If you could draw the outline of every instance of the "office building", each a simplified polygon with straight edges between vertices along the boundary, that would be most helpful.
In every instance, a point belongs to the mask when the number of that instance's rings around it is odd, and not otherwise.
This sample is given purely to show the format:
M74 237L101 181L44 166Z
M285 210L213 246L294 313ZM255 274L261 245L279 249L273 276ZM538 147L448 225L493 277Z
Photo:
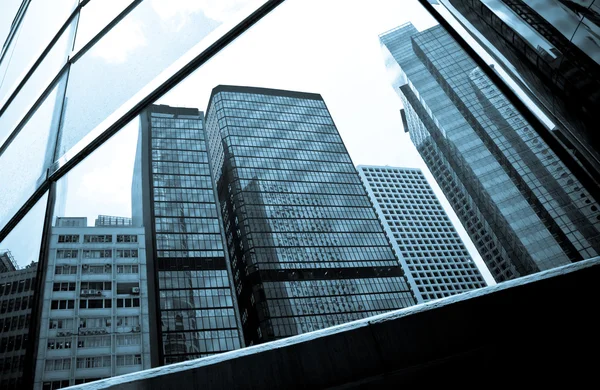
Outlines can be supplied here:
M208 105L206 123L211 165L217 179L219 198L245 341L249 345L290 336L413 305L415 300L407 281L323 100L318 94L235 86L219 86L214 88Z
M0 255L1 265L8 264L8 269L0 270L0 389L13 390L21 389L23 385L23 375L26 351L29 344L29 328L31 320L31 313L35 281L37 269L37 262L22 269L16 269L10 251L4 250Z
M600 7L599 3L564 0L442 0L443 4L454 13L463 24L494 57L516 76L515 80L522 83L526 92L556 124L553 132L584 166L598 178L600 174L600 139L598 135L596 114L600 105L600 51L598 47L600 40Z
M235 299L230 281L229 260L225 251L224 237L214 181L211 175L204 128L203 113L196 109L151 105L142 114L134 172L133 195L133 222L135 226L144 225L148 263L148 279L151 338L153 366L194 359L243 347L240 336L239 323L235 308Z
M358 171L363 182L396 252L409 278L413 280L419 296L425 301L453 295L487 286L485 281L452 223L420 169L416 168L403 168L383 166L357 166Z
M595 256L600 252L600 211L596 201L561 160L538 135L508 100L440 25L420 32L409 22L380 36L390 73L395 75L394 88L403 101L407 126L411 138L457 214L495 279L501 281Z
M52 228L47 261L46 279L43 285L43 298L37 354L34 389L50 390L141 370L151 368L150 351L148 296L146 277L146 252L143 228L119 224L87 227L87 218L57 217Z

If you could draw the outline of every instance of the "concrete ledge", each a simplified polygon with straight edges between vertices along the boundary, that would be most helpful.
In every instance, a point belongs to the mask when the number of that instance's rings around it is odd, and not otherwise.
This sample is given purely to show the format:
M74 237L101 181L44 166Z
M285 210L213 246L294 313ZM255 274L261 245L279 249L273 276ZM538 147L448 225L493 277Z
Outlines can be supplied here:
M596 380L597 354L600 349L599 321L596 314L597 303L600 296L600 257L474 291L323 330L202 359L166 366L78 386L71 388L128 390L139 389L178 389L186 388L219 389L245 388L258 389L289 388L364 388L398 385L460 385L466 387L556 384L568 380L570 385Z

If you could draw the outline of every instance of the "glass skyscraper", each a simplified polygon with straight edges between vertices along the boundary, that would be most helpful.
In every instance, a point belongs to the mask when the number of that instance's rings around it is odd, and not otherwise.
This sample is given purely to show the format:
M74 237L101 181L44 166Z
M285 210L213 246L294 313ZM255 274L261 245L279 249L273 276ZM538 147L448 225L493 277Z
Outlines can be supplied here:
M159 338L153 342L153 358L159 361L153 365L167 364L240 348L241 342L228 269L228 258L224 250L224 235L222 231L214 182L211 176L202 114L197 109L152 105L142 114L136 161L136 171L132 192L135 199L143 198L143 206L134 207L133 214L134 225L143 220L146 231L148 259L148 276L151 336Z
M408 128L411 138L461 220L496 280L501 281L595 256L600 252L600 213L598 203L499 90L440 25L419 33L410 22L380 36L387 58L388 69L395 76L394 85L404 104Z
M597 130L597 111L600 106L600 50L597 45L600 40L600 5L599 1L547 0L442 0L444 4L459 17L464 17L463 23L494 56L516 72L516 79L523 81L530 97L551 116L556 125L553 132L591 172L595 172L597 181L600 173L600 140Z
M250 344L282 338L413 305L415 300L366 192L322 98L317 94L234 86L219 86L214 88L209 102L206 121L211 163L218 178L219 196L246 344Z
M358 171L365 185L377 212L408 276L413 285L418 299L425 301L441 298L487 286L484 279L452 223L421 170L417 168L406 168L383 166L358 166Z

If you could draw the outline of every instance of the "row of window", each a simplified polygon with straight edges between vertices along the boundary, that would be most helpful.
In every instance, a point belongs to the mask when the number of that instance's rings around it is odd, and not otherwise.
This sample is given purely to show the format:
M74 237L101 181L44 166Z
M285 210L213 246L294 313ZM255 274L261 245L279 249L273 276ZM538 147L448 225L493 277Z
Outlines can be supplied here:
M91 348L110 347L112 342L112 335L102 335L100 336L79 336L76 345L78 349L85 348ZM64 349L71 349L74 345L72 337L58 337L56 338L49 338L47 342L47 350ZM116 346L128 346L141 345L141 334L125 334L123 335L116 335Z
M84 235L83 242L86 243L109 243L113 242L113 235ZM65 235L58 235L58 243L80 243L80 234L67 234ZM138 235L117 235L116 242L119 243L133 243L138 242Z
M55 381L47 381L43 382L42 386L42 390L57 390L66 387L70 385L70 380L57 380ZM87 383L93 382L104 378L99 377L95 378L76 378L74 381L74 385L82 384Z
M33 305L33 296L26 296L5 300L0 303L0 314L8 313L21 310L31 309Z
M86 329L109 328L111 327L113 322L112 317L89 317L91 318L84 317L80 318L78 324L75 319L70 317L71 318L51 318L49 321L49 329L61 329L67 331L72 331L77 323L78 329ZM116 324L117 328L126 328L140 326L140 320L139 316L117 316L115 325Z
M82 258L112 258L113 253L111 249L105 249L101 250L82 250ZM119 249L115 252L117 258L138 258L138 249ZM78 256L79 250L75 249L57 249L57 258L77 258Z
M24 367L25 355L21 354L22 355L18 355L10 357L11 356L4 358L0 357L0 374L6 374L18 372L22 372ZM0 388L4 389L1 384Z
M81 369L89 368L110 367L111 365L111 356L98 356L96 357L81 357L76 359L76 368ZM47 359L45 362L45 372L54 371L70 370L71 366L71 358L61 358L59 359ZM136 354L132 355L116 355L116 366L121 366L142 365L142 359L140 354Z
M30 278L16 281L0 283L0 295L6 295L19 293L28 291L34 287L35 283L35 278Z
M5 332L16 330L19 330L24 328L28 328L30 320L31 314L27 314L23 315L8 317L0 317L0 333Z
M112 308L112 299L79 299L79 309L93 309ZM75 300L65 299L67 300L51 300L51 310L63 310L74 309L75 305ZM116 298L116 307L121 308L140 307L140 298Z
M3 337L0 340L0 353L2 353L21 350L21 349L26 350L28 342L28 337L27 333L22 335L19 335Z
M112 274L112 267L110 264L98 265L92 265L85 264L81 265L82 274ZM79 266L75 265L61 264L55 265L55 275L73 275L78 273ZM122 264L116 266L117 274L135 274L139 273L139 265L135 264Z

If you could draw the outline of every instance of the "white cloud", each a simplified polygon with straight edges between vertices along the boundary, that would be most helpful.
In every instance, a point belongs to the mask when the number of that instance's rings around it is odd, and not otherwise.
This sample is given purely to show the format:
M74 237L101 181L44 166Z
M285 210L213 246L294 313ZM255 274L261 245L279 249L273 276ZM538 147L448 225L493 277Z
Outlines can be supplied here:
M141 23L132 18L125 18L111 30L111 32L102 38L94 47L90 53L92 56L102 58L109 64L115 64L124 63L127 59L128 55L135 49L147 45L147 41L142 28Z
M206 17L217 21L222 22L230 18L252 1L246 0L152 0L151 4L156 13L166 20L171 20L176 21L180 27L188 22L191 14L202 12Z

